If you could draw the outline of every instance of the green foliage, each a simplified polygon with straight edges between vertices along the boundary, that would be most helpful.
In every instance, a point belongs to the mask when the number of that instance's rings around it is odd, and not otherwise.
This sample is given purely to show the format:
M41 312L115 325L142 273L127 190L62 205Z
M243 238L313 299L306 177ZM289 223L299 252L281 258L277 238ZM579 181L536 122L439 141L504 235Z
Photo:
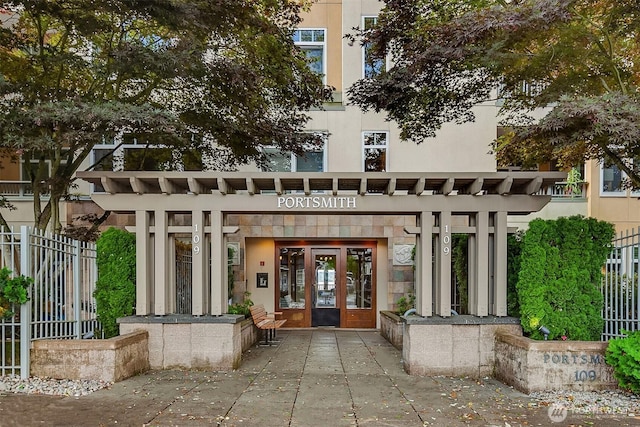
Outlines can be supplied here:
M453 269L456 279L457 292L460 298L460 307L459 314L468 314L468 235L464 234L454 234L452 240L452 255Z
M114 141L124 131L140 143L172 150L145 150L144 158L127 157L137 165L124 164L126 168L151 167L172 168L175 160L188 167L201 168L203 155L207 155L212 169L232 170L242 163L267 162L261 146L276 144L282 151L301 153L306 144L321 144L322 137L305 131L309 110L320 106L331 92L323 84L322 77L309 68L305 54L293 43L292 32L301 21L300 12L308 1L268 0L169 1L161 0L130 1L114 0L18 0L1 3L3 22L0 31L0 150L6 155L19 153L26 164L35 165L27 172L35 201L44 193L49 196L41 206L36 205L35 224L45 230L50 223L57 232L61 227L57 204L69 194L75 171L85 162L95 144Z
M235 282L234 271L232 260L235 254L234 248L228 247L227 253L228 259L228 297L232 299Z
M400 315L404 314L409 309L415 308L415 301L416 297L413 293L409 293L408 296L403 296L399 298L396 302L396 313Z
M600 291L601 269L610 251L611 243L615 233L612 224L591 218L574 217L545 220L538 219L531 221L522 241L521 266L516 287L518 294L522 327L533 339L541 339L543 336L539 329L542 325L550 330L549 339L553 339L564 335L573 340L599 340L603 325L601 313L603 301Z
M518 295L516 287L518 281L518 277L520 269L523 233L520 231L516 233L508 235L507 244L507 312L509 316L520 317L520 308L518 299Z
M489 100L493 89L500 87L502 125L512 128L493 146L501 164L529 165L552 160L567 168L583 163L585 159L603 159L616 165L628 175L633 186L640 187L640 169L624 160L640 156L638 120L640 115L640 53L637 42L640 17L636 0L533 0L513 1L491 0L404 0L386 2L375 27L370 30L359 30L349 37L367 44L374 59L391 58L392 67L376 76L359 80L348 91L350 100L365 110L386 111L388 118L400 124L402 138L420 142L434 135L443 123L475 120L473 108L480 102ZM531 112L542 106L552 112L539 122Z
M250 314L250 307L254 305L253 301L250 298L251 292L245 292L244 294L243 303L238 303L232 304L228 306L228 313L231 314L243 315L247 318Z
M606 351L606 361L614 370L614 376L617 380L620 387L624 389L628 389L635 393L640 393L640 331L629 332L626 338L617 338L610 341Z
M12 272L8 268L4 267L0 270L0 319L12 317L15 313L11 310L11 305L15 304L20 305L26 303L29 299L28 291L33 283L33 279L29 277L23 276L11 277Z
M97 316L102 326L105 339L119 335L119 330L116 319L125 316L132 315L134 311L136 294L135 287L136 268L135 235L131 233L113 227L103 232L97 242L97 255L98 277L94 294L97 306Z

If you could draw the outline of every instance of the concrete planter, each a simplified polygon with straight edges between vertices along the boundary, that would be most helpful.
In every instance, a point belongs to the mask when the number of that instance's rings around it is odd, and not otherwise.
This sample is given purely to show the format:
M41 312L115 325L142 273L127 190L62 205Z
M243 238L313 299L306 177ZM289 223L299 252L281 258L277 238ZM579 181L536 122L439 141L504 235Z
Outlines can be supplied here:
M526 393L537 391L560 390L570 390L591 391L617 388L617 383L613 376L613 369L605 364L604 357L608 343L602 342L580 341L537 341L524 337L498 331L496 335L496 348L495 377L503 382L512 386Z
M380 311L380 329L381 335L395 347L399 350L402 350L403 341L404 321L399 315L391 311Z
M495 335L500 331L515 334L522 334L519 319L508 317L496 317L490 316L481 318L467 315L460 315L445 318L436 316L430 317L410 316L405 319L402 350L404 367L406 372L412 375L463 375L479 378L493 374L496 354L495 347Z
M246 323L247 319L240 315L225 314L221 316L202 316L180 315L151 316L131 316L118 319L121 333L125 333L139 329L149 331L149 361L151 369L186 369L231 370L240 367L243 348L253 339L251 334L258 335L248 326L243 327Z
M252 318L247 318L241 322L241 331L242 351L243 353L252 347L258 340L258 329L254 324Z
M87 379L111 382L121 381L149 369L148 333L144 331L135 331L127 334L104 340L38 340L33 342L31 352L31 375L41 377L77 380Z

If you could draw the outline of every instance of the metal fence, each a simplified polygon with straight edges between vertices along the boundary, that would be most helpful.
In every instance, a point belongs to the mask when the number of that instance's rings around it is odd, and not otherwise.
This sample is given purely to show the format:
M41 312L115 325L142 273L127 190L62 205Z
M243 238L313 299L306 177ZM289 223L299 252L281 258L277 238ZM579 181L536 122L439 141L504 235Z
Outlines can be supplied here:
M192 256L191 247L183 248L179 246L176 246L176 314L190 314L192 311Z
M0 321L2 331L0 375L18 374L25 379L29 375L29 351L31 341L41 339L66 339L86 337L98 329L95 300L93 295L97 278L96 255L95 244L75 240L27 227L21 227L19 232L0 228L0 267L7 267L16 275L22 274L33 278L34 284L31 290L29 303L23 304L12 318Z
M604 300L602 316L605 321L605 325L602 337L603 342L613 338L625 336L625 331L634 331L640 329L640 319L638 315L640 304L640 296L638 289L640 238L640 229L623 232L614 240L612 251L607 261L601 289Z

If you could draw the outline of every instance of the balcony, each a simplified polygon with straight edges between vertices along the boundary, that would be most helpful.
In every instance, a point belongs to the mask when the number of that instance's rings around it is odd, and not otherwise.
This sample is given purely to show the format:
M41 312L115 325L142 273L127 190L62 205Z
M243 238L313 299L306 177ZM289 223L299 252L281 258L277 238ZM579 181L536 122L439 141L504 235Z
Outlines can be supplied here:
M30 181L0 181L0 194L1 194L8 199L12 200L27 199L33 199L33 191L32 186ZM45 193L41 195L48 198L48 193Z
M555 202L555 200L570 201L577 201L584 202L587 198L588 183L586 182L571 183L565 182L558 182L551 186L542 189L538 194L545 195L550 195Z

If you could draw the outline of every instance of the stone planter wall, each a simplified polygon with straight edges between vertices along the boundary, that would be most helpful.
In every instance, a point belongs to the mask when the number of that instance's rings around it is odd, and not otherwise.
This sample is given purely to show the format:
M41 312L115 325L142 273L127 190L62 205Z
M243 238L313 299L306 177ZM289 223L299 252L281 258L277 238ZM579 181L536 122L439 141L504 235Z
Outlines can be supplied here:
M604 357L608 343L603 342L577 341L536 341L528 338L507 333L501 331L496 334L496 348L495 377L503 382L512 386L526 393L537 391L560 390L571 390L592 391L617 387L617 383L613 377L613 371L611 367L605 364Z
M499 332L505 332L513 334L522 334L519 319L507 317L486 317L480 318L472 316L461 315L446 318L434 317L409 316L406 321L403 337L403 360L405 371L412 375L465 375L477 378L493 375L495 360L495 335Z
M34 376L61 379L79 380L86 379L114 382L121 381L149 369L148 333L144 331L136 331L112 338L103 340L38 340L33 342L30 355L31 359L31 367L30 374Z
M258 329L254 324L252 319L248 318L241 322L241 334L242 348L242 352L244 352L251 348L258 340Z
M240 366L243 347L252 339L249 331L245 332L246 342L243 338L242 326L245 316L235 315L211 316L168 315L164 316L131 316L118 319L121 334L140 329L148 331L149 335L149 361L152 369L189 369L232 370Z
M383 337L399 350L402 350L403 342L404 323L401 317L392 311L380 311L380 332Z

